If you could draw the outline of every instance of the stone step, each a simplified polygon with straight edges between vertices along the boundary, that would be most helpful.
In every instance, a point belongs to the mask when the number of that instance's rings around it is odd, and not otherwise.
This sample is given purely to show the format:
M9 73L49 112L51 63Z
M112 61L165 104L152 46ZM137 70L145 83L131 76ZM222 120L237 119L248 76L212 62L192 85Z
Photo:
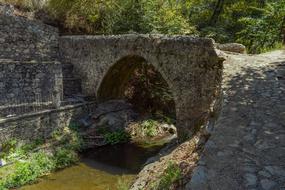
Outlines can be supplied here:
M81 83L81 79L77 78L73 78L75 77L71 78L63 78L63 93L65 97L68 97L74 95L83 93L82 92Z
M63 77L66 78L70 78L74 77L73 72L74 66L72 64L68 63L64 63L63 65L62 63L62 69Z

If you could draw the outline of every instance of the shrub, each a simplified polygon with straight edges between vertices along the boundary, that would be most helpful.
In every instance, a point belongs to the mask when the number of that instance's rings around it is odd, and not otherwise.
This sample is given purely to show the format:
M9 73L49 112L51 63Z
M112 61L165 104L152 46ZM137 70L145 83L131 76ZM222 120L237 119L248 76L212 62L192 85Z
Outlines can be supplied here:
M158 185L156 189L159 190L166 190L170 188L172 184L181 178L181 171L178 165L173 163L169 163L169 164L160 180Z
M127 142L129 140L130 136L122 129L120 130L118 130L114 132L108 132L104 134L104 137L107 143L112 144L112 145L115 144L123 142Z
M34 154L33 154L29 160L24 162L17 162L15 165L15 170L12 174L8 175L6 179L0 183L1 185L2 183L2 188L8 188L6 189L12 188L19 187L25 184L33 182L37 177L41 176L54 169L55 167L53 160L44 153L43 152L39 152Z
M157 135L158 131L157 132L159 123L157 121L150 119L146 120L145 120L141 123L140 127L141 125L144 134L149 137L153 137Z
M145 0L141 1L133 0L120 0L116 1L108 0L103 1L95 0L50 0L49 5L49 9L50 13L63 22L64 26L72 30L72 32L78 33L101 34L115 34L128 33L132 31L140 33L151 33L151 32L167 34L192 34L197 32L194 27L189 25L187 19L182 16L179 6L172 6L171 1L155 0Z
M262 12L262 16L257 18L253 17L244 17L238 20L244 28L241 31L237 32L237 41L247 46L249 51L253 53L258 53L281 47L282 40L282 30L284 23L283 19L285 18L285 3L272 3L267 5L265 9Z
M34 181L38 178L52 171L66 167L77 162L79 157L75 151L77 147L73 145L74 141L72 139L66 144L61 144L54 152L54 154L50 154L43 151L40 151L33 153L35 147L36 147L44 142L40 139L22 146L18 145L13 141L9 141L5 143L7 148L9 143L9 148L5 158L11 161L16 161L11 172L3 179L0 178L0 190L4 190L21 186ZM16 160L22 159L19 161Z
M125 176L123 176L119 178L117 182L117 190L129 190L131 185L131 181L133 180L131 180Z
M57 169L64 168L71 165L75 163L79 160L78 156L73 150L61 147L56 149L55 154L53 160L54 158L55 165Z

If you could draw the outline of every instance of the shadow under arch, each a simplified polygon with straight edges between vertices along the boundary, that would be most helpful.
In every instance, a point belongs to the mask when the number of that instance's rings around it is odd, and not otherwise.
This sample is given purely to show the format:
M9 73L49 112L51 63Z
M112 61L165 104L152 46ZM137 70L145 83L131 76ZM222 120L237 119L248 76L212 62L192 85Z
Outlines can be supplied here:
M176 117L175 104L175 99L174 94L170 86L164 78L163 76L153 64L147 62L147 60L141 56L135 55L128 55L120 59L113 65L109 69L105 75L97 91L97 101L102 102L114 99L125 99L126 97L125 92L128 87L130 80L135 73L136 69L141 68L139 67L145 66L151 68L155 73L160 81L167 89L171 97L171 104L173 113L173 117L177 118ZM160 96L163 97L163 95Z

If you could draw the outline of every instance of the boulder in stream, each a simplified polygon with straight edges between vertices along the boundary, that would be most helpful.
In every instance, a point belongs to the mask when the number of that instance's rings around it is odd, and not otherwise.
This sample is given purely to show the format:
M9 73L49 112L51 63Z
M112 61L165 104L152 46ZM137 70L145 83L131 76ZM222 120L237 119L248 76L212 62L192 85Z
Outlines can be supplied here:
M103 128L101 127L107 128L112 131L115 131L119 129L123 129L127 126L129 122L134 121L138 118L139 114L134 111L132 104L129 103L123 100L111 100L106 102L105 102L98 105L98 106L95 110L93 115L92 116L94 122L92 126L92 127L99 128Z

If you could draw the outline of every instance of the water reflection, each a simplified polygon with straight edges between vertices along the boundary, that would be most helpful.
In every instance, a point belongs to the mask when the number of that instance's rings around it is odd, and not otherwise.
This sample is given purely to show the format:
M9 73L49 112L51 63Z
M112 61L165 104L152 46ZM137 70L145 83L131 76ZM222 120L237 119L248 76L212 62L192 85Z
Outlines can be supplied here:
M65 169L51 174L39 180L39 183L22 187L21 190L109 190L107 189L113 190L117 189L118 180L122 180L126 182L132 181L148 158L156 154L163 146L150 147L146 149L130 143L122 144L111 146L107 146L99 148L90 149L82 153L81 162L77 165Z

